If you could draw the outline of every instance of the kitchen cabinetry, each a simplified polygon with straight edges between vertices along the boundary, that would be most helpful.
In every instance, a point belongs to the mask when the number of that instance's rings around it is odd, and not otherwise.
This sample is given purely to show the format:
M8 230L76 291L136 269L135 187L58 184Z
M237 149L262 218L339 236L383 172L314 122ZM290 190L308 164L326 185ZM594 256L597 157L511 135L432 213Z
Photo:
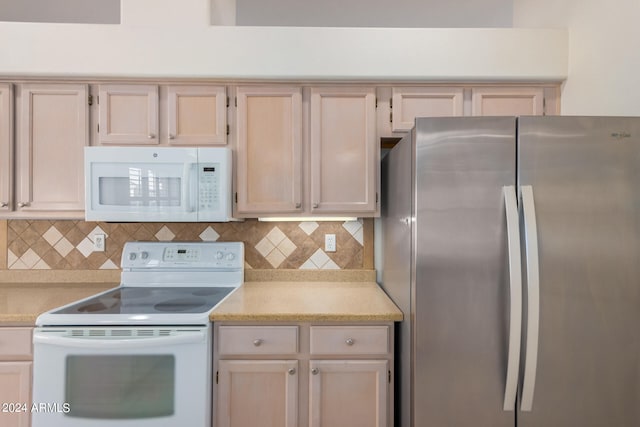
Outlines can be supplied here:
M403 131L408 131L412 129L414 125L414 121L416 117L436 117L459 116L463 116L463 102L464 96L462 87L393 87L392 91L390 121L392 132Z
M98 137L100 144L116 144L120 145L127 144L159 144L158 127L158 85L128 84L106 84L99 86L98 104L99 108Z
M472 89L472 116L501 116L540 115L544 115L544 89L540 87L481 87Z
M377 211L379 149L377 145L375 118L375 89L367 87L316 87L306 88L282 86L267 87L237 87L237 172L236 189L237 196L236 213L238 217L316 215L329 216L334 215L375 216Z
M167 89L167 136L169 145L226 145L227 125L227 103L226 88L222 86L204 86L170 85Z
M461 85L457 86L432 85L416 86L404 86L400 85L391 87L379 86L377 90L378 101L377 130L380 137L398 138L404 136L414 125L415 117L482 116L554 115L559 114L559 88L554 85L545 85L517 86L507 85L485 86L480 85L476 86Z
M156 144L179 145L226 145L227 125L227 117L226 113L227 101L225 86L209 85L170 85L164 86L140 84L104 84L99 86L98 105L98 124L97 143L105 145L152 145Z
M15 153L16 176L14 204L15 217L83 218L84 200L83 152L88 140L88 86L81 84L23 84L18 87L18 123Z
M237 107L237 151L236 192L237 196L236 211L241 216L253 216L270 213L285 214L302 212L302 89L298 87L280 86L282 87L238 87L236 91Z
M0 404L4 406L0 410L0 424L4 427L30 427L31 395L32 347L31 341L32 327L1 327L0 332Z
M310 180L311 188L310 192L311 214L351 214L359 216L374 216L377 211L377 203L379 184L379 149L376 134L375 87L315 87L311 89L310 124L310 143L311 153Z
M12 198L13 190L13 88L11 84L5 83L0 83L0 212L5 212L10 210L13 202Z
M221 323L215 324L214 349L214 362L217 366L217 384L214 390L217 427L242 425L324 427L385 427L391 425L393 406L391 378L393 370L393 328L391 323L377 324L287 324L253 325Z

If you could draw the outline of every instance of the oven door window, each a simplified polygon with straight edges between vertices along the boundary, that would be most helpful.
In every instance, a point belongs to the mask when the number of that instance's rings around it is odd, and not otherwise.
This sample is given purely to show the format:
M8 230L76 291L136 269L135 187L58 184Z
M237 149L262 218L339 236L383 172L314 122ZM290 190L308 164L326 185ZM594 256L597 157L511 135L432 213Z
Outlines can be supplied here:
M175 359L173 355L120 355L116 356L100 355L73 355L66 358L66 401L71 408L67 416L100 419L137 419L170 416L174 414L175 408Z

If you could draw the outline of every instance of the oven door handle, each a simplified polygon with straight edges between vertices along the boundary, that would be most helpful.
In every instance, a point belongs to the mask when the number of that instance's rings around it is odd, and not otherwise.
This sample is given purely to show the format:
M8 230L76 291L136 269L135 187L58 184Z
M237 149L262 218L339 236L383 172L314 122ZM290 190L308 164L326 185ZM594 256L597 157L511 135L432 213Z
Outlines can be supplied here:
M159 337L135 337L114 339L109 337L63 337L47 333L34 333L33 340L34 344L41 344L88 349L120 349L143 348L181 344L203 343L206 339L204 331L183 331L178 334L169 336Z

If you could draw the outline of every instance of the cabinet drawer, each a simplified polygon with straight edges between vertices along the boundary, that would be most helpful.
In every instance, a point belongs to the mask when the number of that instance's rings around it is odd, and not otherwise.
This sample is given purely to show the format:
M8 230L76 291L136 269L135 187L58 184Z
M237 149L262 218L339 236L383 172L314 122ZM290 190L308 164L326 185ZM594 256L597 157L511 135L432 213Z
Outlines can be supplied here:
M317 355L382 354L387 354L389 350L389 332L387 326L312 326L310 329L310 354Z
M0 328L0 360L28 360L32 359L32 328L27 327L23 328L8 328Z
M269 354L293 354L298 352L298 326L222 326L219 328L218 343L219 352L221 355L230 354L262 355Z

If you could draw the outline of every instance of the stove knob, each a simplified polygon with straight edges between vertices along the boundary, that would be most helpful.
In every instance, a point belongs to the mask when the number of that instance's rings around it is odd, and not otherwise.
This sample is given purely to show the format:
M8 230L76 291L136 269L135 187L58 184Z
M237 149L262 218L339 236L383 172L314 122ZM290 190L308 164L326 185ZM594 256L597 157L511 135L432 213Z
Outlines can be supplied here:
M137 256L137 254L133 252L129 253L129 260L132 261L136 260Z
M228 253L226 256L226 260L231 261L235 259L235 255L232 253Z
M216 251L215 258L219 260L223 259L224 255L222 251L218 251L217 253Z
M147 259L149 255L148 252L144 251L142 252L141 253L141 259L145 260Z

